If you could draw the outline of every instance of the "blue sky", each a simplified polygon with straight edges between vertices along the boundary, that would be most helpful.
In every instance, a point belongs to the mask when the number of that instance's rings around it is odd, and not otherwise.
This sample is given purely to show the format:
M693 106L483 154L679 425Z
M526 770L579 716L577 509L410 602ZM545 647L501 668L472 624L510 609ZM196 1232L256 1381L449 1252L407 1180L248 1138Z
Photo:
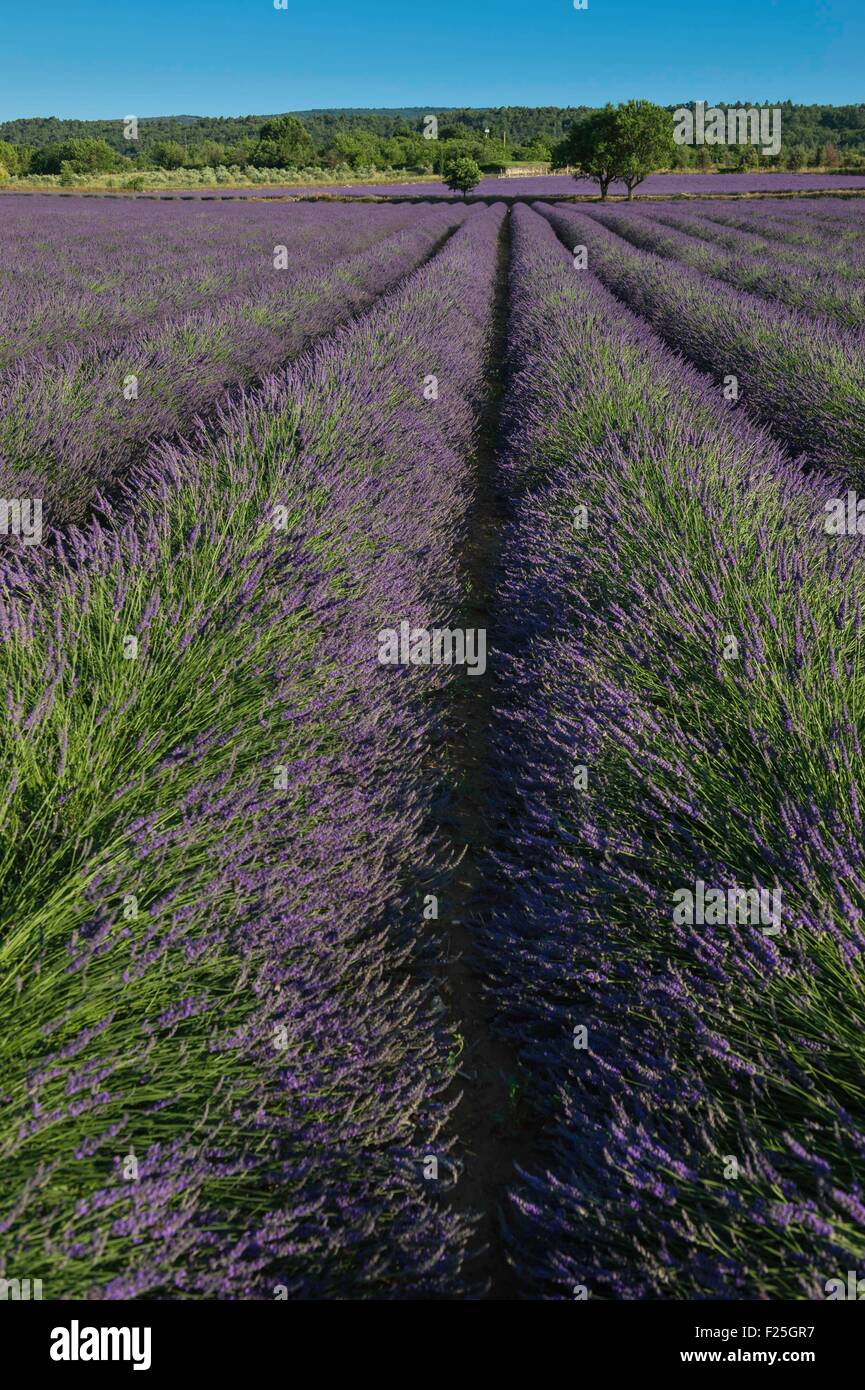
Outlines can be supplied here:
M689 99L783 99L840 103L865 100L865 0L589 0L587 11L575 11L572 0L292 0L277 12L269 0L42 0L9 5L4 16L0 120L39 115L82 118L185 114L249 114L324 106L478 105L595 104L638 96L665 102Z

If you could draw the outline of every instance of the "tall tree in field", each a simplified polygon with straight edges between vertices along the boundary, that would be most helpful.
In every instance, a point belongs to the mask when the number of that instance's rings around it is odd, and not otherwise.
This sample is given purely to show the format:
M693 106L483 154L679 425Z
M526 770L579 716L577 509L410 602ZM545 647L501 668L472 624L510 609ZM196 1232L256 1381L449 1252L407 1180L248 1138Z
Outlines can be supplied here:
M673 119L670 113L648 101L632 100L616 108L610 104L575 124L553 152L554 168L572 167L577 178L588 177L599 184L602 199L606 199L610 185L616 178L625 183L631 200L635 188L655 169L669 167L674 158Z
M552 152L552 163L554 168L572 167L576 179L588 177L599 184L602 199L606 199L610 183L617 177L615 127L615 108L609 103L605 108L594 112L572 126L568 133Z
M632 200L634 188L656 169L670 167L675 153L672 113L646 100L631 100L620 106L615 112L615 142L620 152L617 173L628 189L628 200Z

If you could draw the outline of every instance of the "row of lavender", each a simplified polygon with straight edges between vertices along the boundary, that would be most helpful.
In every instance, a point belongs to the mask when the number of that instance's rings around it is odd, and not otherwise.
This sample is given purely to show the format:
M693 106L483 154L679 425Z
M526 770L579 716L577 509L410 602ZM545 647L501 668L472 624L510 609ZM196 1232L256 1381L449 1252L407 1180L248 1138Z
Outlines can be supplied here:
M650 174L638 188L638 196L696 197L718 195L743 195L783 193L813 193L830 194L837 191L865 189L865 174L802 174L772 171L759 173L718 173ZM523 196L598 197L598 183L590 178L576 178L568 174L553 174L546 176L490 177L483 179L474 191L476 195L490 197ZM430 181L359 184L320 187L317 191L322 196L452 196L446 184ZM271 195L294 192L309 196L312 190L308 184L268 190ZM616 179L610 186L610 193L620 197L626 194L625 185ZM238 194L255 197L261 194L245 190L237 190Z
M633 244L686 265L729 284L815 316L832 318L848 328L859 329L865 322L865 243L859 244L859 261L851 265L849 251L843 265L855 274L842 275L833 267L830 257L792 255L788 247L768 251L763 243L754 244L743 231L727 234L725 247L717 244L720 229L677 216L676 212L658 213L653 207L651 212L592 209L592 216Z
M857 200L827 198L814 202L784 201L765 199L735 203L694 200L687 209L678 209L686 215L692 213L724 225L758 232L764 237L820 251L831 258L843 252L845 244L854 243L861 238L865 215L865 206Z
M799 210L773 210L772 206L756 209L752 203L737 211L724 211L707 204L697 204L686 209L670 204L654 204L650 213L657 221L746 256L758 256L781 267L806 266L818 274L828 271L844 280L858 282L865 274L865 218L858 204L840 206L844 211L804 214Z
M345 218L323 219L314 236L288 256L291 216L270 208L272 245L259 227L256 246L221 242L224 258L256 264L234 292L227 269L218 276L218 293L200 310L170 314L135 331L124 331L121 320L106 339L84 337L83 346L26 356L0 378L0 496L42 499L44 527L61 528L87 520L101 492L110 492L157 441L189 433L198 415L212 410L229 388L247 385L288 362L317 337L364 309L434 251L466 215L463 209L427 207L393 213L372 208L354 216L351 234ZM179 269L180 279L196 275L193 254ZM196 214L183 210L193 229Z
M291 271L308 271L354 254L381 237L407 226L418 217L420 209L403 206L367 208L362 216L347 206L253 204L206 206L192 202L180 207L138 202L39 201L11 196L4 200L0 270L0 368L4 369L27 354L53 354L71 348L116 352L129 334L137 335L168 319L252 296L273 285L274 249L281 244L290 248Z
M629 244L591 215L539 205L569 248L583 248L589 273L594 273L617 297L650 323L667 344L724 383L730 400L742 402L793 454L805 454L816 465L843 472L853 481L865 479L865 328L852 330L726 284L701 271Z
M501 208L473 211L440 253L370 311L223 413L213 434L185 447L165 447L131 477L115 511L44 550L5 560L0 608L0 685L7 709L0 782L3 917L2 962L0 1274L41 1276L46 1297L419 1297L461 1293L468 1224L447 1202L448 1121L455 1036L415 967L425 881L441 869L430 833L437 690L447 689L446 671L380 665L376 637L382 627L446 622L464 603L459 562L473 490L471 461L486 384ZM442 384L434 407L423 392L430 373Z
M863 778L861 646L865 543L857 534L828 537L823 530L826 497L844 496L845 480L802 469L574 262L542 217L516 208L503 480L513 503L499 579L504 648L497 675L501 834L489 865L500 905L484 936L500 1021L531 1075L530 1097L546 1127L545 1151L517 1185L510 1225L513 1258L530 1298L823 1298L825 1281L861 1266L865 1250L865 1113L861 1085L865 864L859 791ZM604 237L596 227L595 262L610 267ZM703 301L686 281L688 312Z

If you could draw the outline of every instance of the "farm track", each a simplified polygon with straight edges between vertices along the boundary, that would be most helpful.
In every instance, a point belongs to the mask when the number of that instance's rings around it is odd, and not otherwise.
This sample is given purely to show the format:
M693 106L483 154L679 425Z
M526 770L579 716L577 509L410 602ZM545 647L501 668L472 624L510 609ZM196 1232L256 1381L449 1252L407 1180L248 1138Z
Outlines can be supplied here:
M525 1163L534 1148L532 1124L515 1099L522 1093L519 1062L511 1047L495 1036L493 1006L485 991L485 977L478 957L477 926L485 907L484 856L492 831L488 812L491 803L493 703L489 669L477 682L464 674L456 684L452 714L455 732L447 752L458 783L441 825L447 852L459 859L446 892L447 933L441 992L466 1044L455 1086L462 1097L453 1121L463 1165L453 1193L453 1205L462 1216L479 1218L470 1273L484 1282L486 1300L517 1299L517 1280L506 1256L502 1216L515 1165ZM469 600L460 620L466 628L485 629L495 646L495 583L505 504L497 476L498 427L505 384L505 349L508 319L508 271L510 256L510 213L502 223L488 378L489 387L475 459L476 491L470 518L464 564Z

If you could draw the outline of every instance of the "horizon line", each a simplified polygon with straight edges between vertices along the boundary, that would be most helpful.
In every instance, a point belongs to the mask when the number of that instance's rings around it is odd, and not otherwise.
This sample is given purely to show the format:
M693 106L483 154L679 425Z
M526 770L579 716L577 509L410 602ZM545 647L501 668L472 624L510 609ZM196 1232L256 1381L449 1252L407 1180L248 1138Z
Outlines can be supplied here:
M417 103L389 106L322 106L287 108L272 111L214 112L159 112L148 115L134 113L139 121L176 120L242 120L254 117L266 119L274 116L291 114L299 116L333 112L384 114L408 112L493 111L602 109L603 104L620 105L629 100L651 100L647 98L630 97L595 106L590 103L564 104L547 102L533 103L461 105L457 104ZM774 106L825 107L836 108L865 106L865 97L860 101L800 101L788 96L783 98L763 98L759 100L690 98L682 101L655 101L654 104L663 108L687 107L702 101L711 106ZM35 114L0 117L0 126L19 121L48 120L89 122L123 122L129 115L78 116L39 112Z

